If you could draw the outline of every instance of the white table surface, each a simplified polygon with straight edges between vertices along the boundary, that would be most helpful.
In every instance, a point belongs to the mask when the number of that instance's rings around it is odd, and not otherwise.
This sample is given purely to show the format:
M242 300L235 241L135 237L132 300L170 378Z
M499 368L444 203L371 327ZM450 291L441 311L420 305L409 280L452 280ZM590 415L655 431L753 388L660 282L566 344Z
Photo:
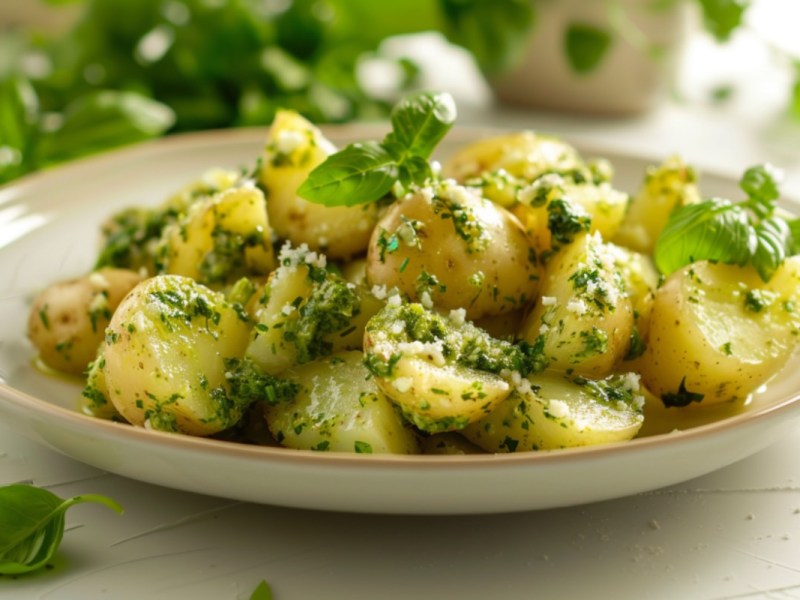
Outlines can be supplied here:
M316 512L248 504L167 489L108 474L73 461L20 436L0 423L0 485L27 480L65 497L92 492L110 495L126 508L122 517L96 504L75 506L67 514L67 531L53 569L30 576L0 578L0 598L26 600L121 599L177 599L218 600L247 598L262 578L270 582L276 600L332 598L360 599L473 598L653 598L657 599L800 598L800 429L754 456L715 473L662 490L586 506L495 516L383 516ZM752 105L719 109L697 103L686 105L667 104L643 116L627 119L595 119L508 110L478 103L463 110L462 122L540 129L653 156L677 152L702 167L734 174L752 163L770 160L787 171L786 190L800 199L800 125L788 123L777 111L756 111Z

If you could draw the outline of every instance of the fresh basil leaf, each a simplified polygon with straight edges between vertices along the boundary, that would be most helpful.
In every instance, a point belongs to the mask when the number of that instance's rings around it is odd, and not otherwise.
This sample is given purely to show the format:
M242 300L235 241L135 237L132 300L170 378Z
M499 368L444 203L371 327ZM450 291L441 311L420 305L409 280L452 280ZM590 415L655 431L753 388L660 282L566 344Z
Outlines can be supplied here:
M455 121L457 113L455 103L451 95L447 93L421 93L406 97L395 106L391 114L392 131L384 138L383 145L401 164L409 155L427 159L438 144L450 129Z
M482 70L487 73L495 73L503 71L513 65L525 48L535 21L534 3L528 0L438 0L444 17L444 32L449 40L468 49L475 58Z
M434 176L429 162L423 158L419 157L410 157L399 166L399 174L398 178L401 184L406 190L413 185L422 186Z
M749 0L699 0L702 11L705 28L720 42L728 40L733 31L742 25L744 16L750 4Z
M298 195L310 201L330 206L346 205L350 206L377 200L388 193L398 177L398 166L392 155L377 142L366 142L350 145L330 156L313 170L297 191Z
M266 580L262 580L250 596L249 600L272 600L273 597L271 589L269 585Z
M64 112L64 122L60 128L42 137L38 150L41 163L53 163L159 136L172 126L174 119L174 112L165 105L136 93L105 90L83 96L68 105Z
M768 282L793 248L793 235L788 223L780 217L773 217L761 221L754 229L757 242L752 256L751 261L763 281Z
M668 393L662 394L661 398L663 403L666 407L685 407L694 402L700 403L704 398L704 394L690 391L685 386L686 377L683 377L679 385L679 390L675 393Z
M780 196L779 188L780 172L770 165L757 165L747 169L740 180L740 187L747 195L751 202L747 204L756 214L760 218L765 218L773 212L775 202Z
M586 74L596 69L609 49L612 39L609 31L589 24L581 23L574 23L569 25L566 31L564 40L567 59L573 71L579 74Z
M61 541L64 530L64 516L67 509L76 504L88 502L101 503L118 512L122 513L122 507L112 499L99 495L81 495L65 500L46 490L25 484L16 484L0 487L0 574L19 574L36 570L44 566L54 555Z
M731 264L743 265L747 263L756 244L755 235L745 210L723 199L712 199L696 204L692 204L677 208L671 215L655 246L654 253L654 261L661 273L668 274L694 261L706 259Z
M790 256L800 254L800 218L795 218L787 221L787 225L790 231L792 239L789 247L787 253Z

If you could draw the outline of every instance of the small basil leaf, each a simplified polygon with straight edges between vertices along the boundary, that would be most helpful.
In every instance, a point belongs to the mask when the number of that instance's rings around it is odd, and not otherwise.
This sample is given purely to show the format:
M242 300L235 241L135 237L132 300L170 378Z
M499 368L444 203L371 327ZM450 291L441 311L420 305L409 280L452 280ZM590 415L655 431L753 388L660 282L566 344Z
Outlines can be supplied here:
M787 221L787 225L790 231L792 237L790 245L787 252L789 256L800 254L800 218L795 218Z
M313 170L297 190L297 194L309 201L330 206L346 205L350 206L377 200L387 194L398 177L398 169L396 161L381 145L375 142L366 142L350 145L330 156Z
M757 242L751 261L763 281L768 282L774 273L792 249L793 241L792 231L786 221L777 217L773 217L760 222L754 229Z
M29 485L16 484L0 487L0 574L18 574L36 570L44 566L54 555L63 536L64 528L64 515L67 509L76 504L87 502L101 503L118 512L122 512L121 506L109 498L98 495L82 495L65 500L46 490Z
M686 377L683 377L679 385L678 391L674 393L665 393L660 396L665 407L685 407L694 402L699 403L704 399L704 394L690 391L685 386Z
M250 596L249 600L272 600L273 597L271 589L268 583L264 580L262 580Z
M567 29L565 35L565 48L567 59L573 71L579 74L586 74L597 68L609 48L612 38L608 31L589 24L579 23L573 23Z
M747 169L740 180L740 187L747 195L751 201L748 205L756 213L759 218L763 218L771 214L774 208L774 203L780 196L779 187L780 173L770 165L757 165Z
M657 267L663 274L669 274L685 265L698 260L714 260L729 264L743 265L747 263L756 245L755 233L749 222L746 211L726 200L714 199L695 204L686 205L675 210L671 215L655 246L654 260Z
M173 111L165 105L136 93L104 90L82 96L68 105L64 112L64 122L60 128L42 137L38 152L41 163L53 163L159 136L172 126L175 117Z
M411 185L423 186L427 181L433 177L433 173L429 162L421 157L412 156L403 162L399 168L399 180L404 188L408 189Z
M383 144L399 163L410 156L428 158L436 146L447 133L455 121L457 113L455 104L451 95L446 93L421 93L406 97L393 108L391 115L392 131L385 138Z

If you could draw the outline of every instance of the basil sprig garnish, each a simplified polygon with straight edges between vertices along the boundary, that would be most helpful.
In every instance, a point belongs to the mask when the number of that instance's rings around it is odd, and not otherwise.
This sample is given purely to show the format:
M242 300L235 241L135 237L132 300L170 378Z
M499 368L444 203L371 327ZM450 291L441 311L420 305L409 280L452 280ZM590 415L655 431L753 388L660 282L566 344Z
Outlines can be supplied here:
M120 513L124 510L118 503L107 497L93 494L81 495L65 500L44 489L24 484L15 484L0 487L0 574L11 575L31 572L43 567L54 555L63 537L66 510L74 505L87 502L101 503Z
M298 194L307 200L328 206L354 205L376 201L383 198L397 182L405 189L413 185L422 185L434 175L428 160L435 148L452 126L456 117L456 108L452 97L446 93L423 92L407 97L395 106L391 114L392 131L387 134L381 142L374 141L351 144L330 156L312 171L307 179L298 189Z
M695 261L708 260L743 266L749 264L754 267L763 281L769 281L786 257L800 253L800 219L787 217L777 210L776 203L780 195L777 174L769 165L757 165L746 170L739 183L748 198L738 202L715 198L677 208L671 215L655 246L654 255L655 264L662 273L667 274Z

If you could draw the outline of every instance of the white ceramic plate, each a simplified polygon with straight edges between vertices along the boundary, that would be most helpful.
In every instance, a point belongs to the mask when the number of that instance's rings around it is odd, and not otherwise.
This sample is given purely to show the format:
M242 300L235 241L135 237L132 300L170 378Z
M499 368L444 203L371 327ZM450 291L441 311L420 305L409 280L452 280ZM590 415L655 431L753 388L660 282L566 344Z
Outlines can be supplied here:
M565 506L619 497L684 481L735 462L763 448L789 428L800 415L800 369L790 367L738 414L703 414L694 428L640 438L628 443L572 450L508 455L387 457L304 452L236 444L149 431L87 417L77 412L80 385L60 378L43 375L32 366L34 353L24 334L31 294L54 281L86 273L94 261L99 223L114 210L134 204L155 204L178 187L214 165L234 168L251 165L261 148L265 130L236 130L180 136L120 151L34 176L0 191L0 415L26 434L73 458L114 473L170 487L255 502L341 511L432 514L487 513ZM586 155L611 158L617 172L615 183L624 190L635 189L649 160L577 144ZM327 129L328 136L337 143L379 137L384 131L371 127L353 126ZM736 195L735 180L703 175L704 194ZM443 153L482 134L475 130L453 131L442 149Z

